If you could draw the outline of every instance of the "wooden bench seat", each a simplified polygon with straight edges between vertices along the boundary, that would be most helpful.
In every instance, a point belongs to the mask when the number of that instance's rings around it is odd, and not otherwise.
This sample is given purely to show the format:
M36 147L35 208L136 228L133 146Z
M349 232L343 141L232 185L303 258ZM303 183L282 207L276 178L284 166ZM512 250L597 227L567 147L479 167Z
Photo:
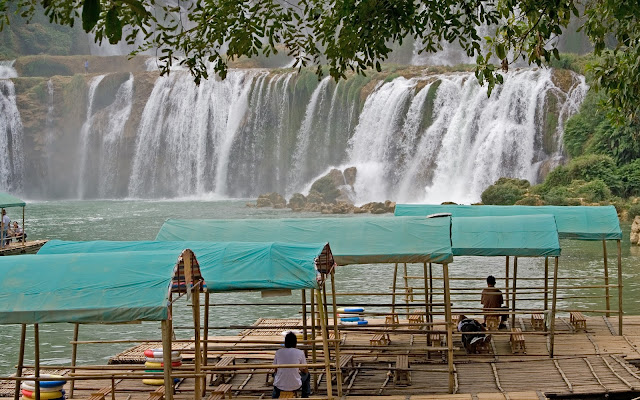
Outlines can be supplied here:
M397 314L391 314L385 316L385 325L390 325L399 324L399 318Z
M405 355L398 355L396 362L396 367L394 371L394 384L410 384L411 378L410 380L409 367L409 360L408 355L404 354Z
M228 372L218 371L213 373L211 377L210 386L215 386L220 384L224 384L227 378L232 378L235 374L234 372ZM235 358L228 356L224 356L214 365L217 367L225 367L231 364L235 365Z
M232 385L230 384L220 384L212 390L211 394L207 398L207 400L221 400L225 398L225 396L230 399L232 398L232 394L231 391Z
M291 391L281 391L279 397L277 398L294 398L296 397L295 392Z
M526 349L524 336L521 329L516 327L517 328L512 328L512 332L510 336L510 342L511 348L513 353L521 352L526 353Z
M371 337L370 341L370 345L373 346L384 346L390 344L391 342L389 335L390 334L384 333L379 333L381 334L376 334Z
M102 388L98 391L92 393L88 400L105 400L105 396L111 393L111 386L106 387Z
M454 315L452 315L453 331L458 331L458 325L460 321L460 315L456 314Z
M586 332L586 319L582 313L580 312L571 312L570 315L570 322L574 329L577 330L585 330Z
M536 330L544 330L545 328L544 318L544 314L540 313L533 313L531 316L531 324L533 329Z
M408 317L408 321L411 326L408 328L413 329L420 329L424 323L424 312L422 312L418 310L416 310L411 313Z
M486 329L489 331L495 331L499 329L500 320L500 316L496 315L488 315L485 317L485 321Z
M149 394L148 400L160 400L164 398L165 390L165 386L163 385L161 386L160 386L154 391Z

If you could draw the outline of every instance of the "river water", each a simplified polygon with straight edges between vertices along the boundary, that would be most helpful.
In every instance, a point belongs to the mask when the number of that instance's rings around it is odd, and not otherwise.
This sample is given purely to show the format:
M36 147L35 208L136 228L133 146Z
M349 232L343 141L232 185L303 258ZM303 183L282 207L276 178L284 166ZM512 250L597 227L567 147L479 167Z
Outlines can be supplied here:
M28 203L25 229L31 239L93 240L153 240L164 221L168 218L268 218L320 217L318 213L294 213L284 210L250 208L245 205L249 200L226 200L216 201L195 198L179 201L69 201ZM210 318L211 324L216 326L250 324L260 317L278 318L299 316L299 307L268 305L277 302L299 302L299 295L261 299L259 293L213 294L212 302L259 301L265 304L259 307L213 307ZM560 276L578 279L561 281L561 286L589 285L603 285L602 242L563 241L560 262ZM359 265L338 268L336 276L337 290L344 292L388 292L393 278L393 265ZM41 363L46 366L70 363L72 324L43 324L40 328ZM623 224L624 237L622 249L625 314L639 314L640 308L636 300L640 297L640 248L629 248L629 224ZM80 329L80 340L147 339L160 339L160 323L150 323L119 325L83 325ZM504 258L458 257L450 267L450 276L483 278L490 274L504 278ZM558 308L604 309L603 289L577 289L573 290L559 290ZM4 375L12 372L17 360L20 330L19 326L0 326L0 374ZM78 362L84 364L106 363L109 357L127 348L131 344L80 345L78 353ZM484 282L455 280L452 287L478 287L478 293L453 298L454 307L478 307L476 300ZM518 260L518 277L542 277L544 269L544 259L523 259ZM191 310L182 300L175 308L175 326L187 326L191 321ZM541 308L541 295L522 294L517 308ZM615 256L615 242L608 245L611 283L616 283ZM33 330L28 329L26 353L26 364L33 363ZM368 300L361 297L341 297L340 300L354 305ZM410 276L422 275L422 265L408 265ZM11 220L21 220L20 209L7 209ZM192 337L192 330L176 330L177 338ZM617 308L617 291L612 289L612 308ZM376 296L374 302L390 302L390 296ZM518 286L540 285L540 281L523 281ZM440 276L440 267L434 264L434 277ZM413 286L420 286L420 281L414 281ZM388 214L380 218L393 218ZM227 334L236 332L228 329ZM344 218L358 218L352 215Z

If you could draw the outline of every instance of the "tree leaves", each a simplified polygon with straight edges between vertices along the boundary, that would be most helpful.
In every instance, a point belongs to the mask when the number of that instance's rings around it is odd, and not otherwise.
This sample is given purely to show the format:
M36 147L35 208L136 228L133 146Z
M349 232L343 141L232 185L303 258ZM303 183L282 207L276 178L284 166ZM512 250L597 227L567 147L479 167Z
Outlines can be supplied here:
M84 0L82 10L82 14L83 28L85 32L90 32L96 25L99 19L101 10L100 0Z
M107 36L110 44L117 44L121 40L122 36L122 25L118 14L118 10L116 6L112 6L106 15L105 22L105 33Z

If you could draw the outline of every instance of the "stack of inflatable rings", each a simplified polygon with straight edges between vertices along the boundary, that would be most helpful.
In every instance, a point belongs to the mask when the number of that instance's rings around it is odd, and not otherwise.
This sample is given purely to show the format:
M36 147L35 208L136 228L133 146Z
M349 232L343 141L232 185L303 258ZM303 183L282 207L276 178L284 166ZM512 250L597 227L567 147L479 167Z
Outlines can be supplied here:
M150 349L143 352L146 358L145 367L145 372L150 373L162 373L164 365L163 360L163 349ZM179 351L171 351L171 367L178 367L182 365L182 358ZM159 386L164 384L164 379L143 379L142 382L147 385Z
M368 321L361 315L364 313L365 309L361 307L345 307L343 308L339 308L337 309L339 321L340 325L347 325L360 326L367 325Z
M40 381L40 399L45 400L64 400L66 397L63 387L66 382L62 376L44 374L40 377L55 378L60 378L59 380L49 381ZM22 400L34 400L36 397L35 391L36 391L34 380L26 380L22 382L21 386ZM35 376L26 376L30 378Z

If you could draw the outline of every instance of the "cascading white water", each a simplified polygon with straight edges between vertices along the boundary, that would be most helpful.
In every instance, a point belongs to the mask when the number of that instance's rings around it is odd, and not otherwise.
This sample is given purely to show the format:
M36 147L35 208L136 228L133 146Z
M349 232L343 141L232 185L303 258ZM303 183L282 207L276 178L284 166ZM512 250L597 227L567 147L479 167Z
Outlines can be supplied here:
M575 102L583 97L587 89L583 78L574 76L574 84L568 97L554 84L551 69L539 69L513 72L506 75L504 85L498 87L491 97L487 97L486 87L482 87L468 74L439 76L440 83L433 102L432 124L412 142L403 127L414 125L411 110L423 91L431 89L426 85L416 96L415 87L420 78L395 80L380 87L367 99L354 135L350 141L349 156L344 165L358 166L357 202L388 198L404 201L431 202L435 203L443 201L470 202L479 201L482 190L502 176L516 177L536 182L539 162L543 152L538 148L542 133L544 105L550 95L557 96L561 105L558 117L558 129L562 129L562 122L578 106ZM422 186L422 190L415 191L416 181ZM560 146L551 157L560 156ZM405 151L399 159L394 159L401 150Z
M0 61L0 79L9 79L18 77L17 71L13 68L13 66L15 62L15 60L5 61L7 60L3 61Z
M78 157L80 161L78 181L78 198L83 199L85 194L86 170L87 160L90 156L88 149L90 137L91 135L93 122L92 118L93 114L93 104L96 90L100 82L104 79L105 75L100 75L93 78L92 79L89 84L88 98L86 118L80 132L80 143Z
M12 67L13 62L5 62L0 67L0 190L12 192L20 192L22 188L23 164L23 127L16 101L16 96L14 84L9 78L17 77L17 75Z

